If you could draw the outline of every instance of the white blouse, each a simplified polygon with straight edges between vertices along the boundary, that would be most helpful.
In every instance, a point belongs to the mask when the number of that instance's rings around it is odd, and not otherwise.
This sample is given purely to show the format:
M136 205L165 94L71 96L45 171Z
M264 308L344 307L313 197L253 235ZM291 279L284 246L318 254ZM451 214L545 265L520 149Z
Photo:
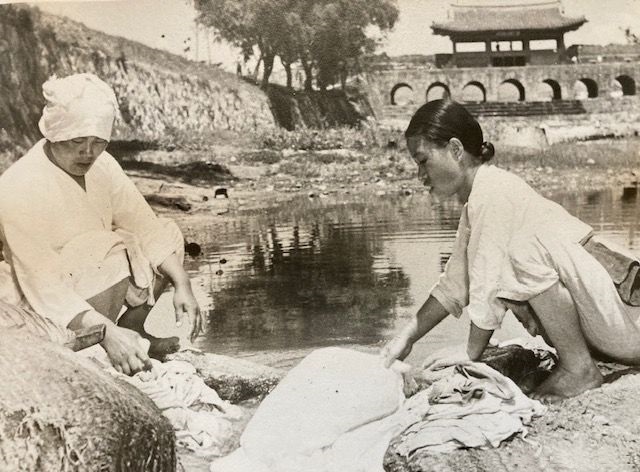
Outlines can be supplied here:
M471 321L481 329L494 330L500 326L506 310L498 297L521 300L529 299L532 293L541 293L551 284L549 275L545 280L538 280L534 277L514 278L514 272L527 272L527 254L522 253L533 249L538 242L550 238L559 238L579 243L592 232L591 227L571 215L561 206L539 195L525 181L511 173L485 163L478 169L469 198L463 209L452 254L439 280L430 292L452 315L459 316L465 309ZM521 288L524 279L531 286ZM519 267L512 267L516 260Z
M93 238L104 242L86 249L93 252L90 258L99 260L116 244L123 244L115 230L120 230L133 234L153 271L170 255L176 251L176 245L181 242L181 235L174 223L170 228L165 221L158 219L143 197L112 156L105 152L100 155L85 176L86 191L46 157L43 148L45 140L41 140L0 176L0 231L5 259L12 268L12 276L29 305L39 314L65 326L78 314L93 308L74 290L68 262L61 257L63 249L89 233L103 234L107 237Z

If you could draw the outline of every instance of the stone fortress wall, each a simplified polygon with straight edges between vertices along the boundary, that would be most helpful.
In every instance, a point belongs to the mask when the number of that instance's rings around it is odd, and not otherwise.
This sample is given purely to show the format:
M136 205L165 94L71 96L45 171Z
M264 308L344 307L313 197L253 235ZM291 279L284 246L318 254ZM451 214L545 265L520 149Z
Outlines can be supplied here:
M637 136L640 132L640 98L637 87L640 76L640 62L624 62L508 67L438 69L426 67L394 67L387 70L379 70L367 76L367 91L379 121L387 127L403 129L416 108L426 101L447 95L458 101L469 102L473 113L478 112L480 121L485 128L494 130L495 141L542 147L553 142L592 138L602 136ZM541 102L547 103L555 109L561 109L560 105L570 105L569 109L579 109L582 113L540 112ZM520 117L517 112L503 116L490 116L499 107L525 110Z

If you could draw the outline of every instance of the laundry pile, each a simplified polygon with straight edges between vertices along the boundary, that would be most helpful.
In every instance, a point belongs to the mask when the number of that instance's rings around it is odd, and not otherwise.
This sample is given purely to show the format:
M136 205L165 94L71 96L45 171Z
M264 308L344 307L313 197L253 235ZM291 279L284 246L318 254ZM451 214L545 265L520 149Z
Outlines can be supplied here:
M240 440L241 447L228 456L212 462L210 472L334 472L382 472L384 455L392 438L402 434L404 438L401 453L408 455L424 447L434 452L447 452L460 447L496 446L504 439L524 430L523 424L545 411L539 402L527 398L512 381L484 364L470 363L448 368L433 374L434 381L430 387L407 399L403 396L403 377L396 369L399 363L386 370L377 356L340 348L325 348L313 352L297 365L265 399L247 426Z
M151 359L152 370L139 372L133 376L127 376L116 371L111 365L106 354L101 348L96 349L90 348L82 353L112 375L129 383L147 395L169 420L176 431L177 446L185 448L202 457L219 457L228 453L234 441L234 434L233 422L239 420L245 413L242 408L221 399L215 390L207 386L197 372L194 366L187 362L175 360L164 362ZM148 348L148 341L143 340L144 345Z
M544 414L545 408L540 402L530 399L524 395L514 382L485 364L469 362L452 366L437 372L439 379L428 388L410 398L406 404L429 404L428 409L421 419L407 427L402 433L402 440L398 445L398 453L408 456L419 450L425 450L435 453L450 452L463 447L496 447L504 440L517 433L526 433L525 425L531 422L532 418Z
M207 386L191 364L181 361L158 362L152 359L153 367L151 371L141 372L131 377L119 373L118 376L136 387L147 395L170 421L176 431L177 445L187 448L198 455L219 456L227 451L229 439L233 434L231 421L239 419L242 415L242 409L221 399L215 391Z

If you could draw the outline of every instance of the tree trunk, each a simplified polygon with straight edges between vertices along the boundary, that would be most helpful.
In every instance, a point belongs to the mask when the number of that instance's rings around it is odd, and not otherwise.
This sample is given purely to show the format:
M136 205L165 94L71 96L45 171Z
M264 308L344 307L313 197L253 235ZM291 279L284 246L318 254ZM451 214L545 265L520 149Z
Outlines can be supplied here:
M286 85L289 89L293 88L293 83L292 85L293 80L292 75L292 71L291 64L287 62L282 61L282 63L286 73Z
M261 53L259 57L253 72L253 79L257 81L258 77L259 69L260 65L263 60L263 54Z
M263 55L263 67L264 65L263 76L261 86L262 89L266 89L268 87L270 75L271 75L273 68L275 57L272 53Z
M312 91L313 76L313 72L311 63L302 57L301 61L305 74L305 78L304 89L309 92Z

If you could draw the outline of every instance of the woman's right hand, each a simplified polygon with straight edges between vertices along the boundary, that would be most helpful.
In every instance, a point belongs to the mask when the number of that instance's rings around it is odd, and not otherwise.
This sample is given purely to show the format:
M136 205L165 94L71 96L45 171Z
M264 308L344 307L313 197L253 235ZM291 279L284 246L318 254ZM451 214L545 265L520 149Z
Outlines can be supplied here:
M380 354L383 359L383 365L388 368L397 360L404 360L411 352L413 344L411 340L406 335L400 335L395 337L390 341L381 349Z
M146 351L143 346L143 338L136 332L128 329L113 325L107 327L104 339L101 344L107 353L114 368L119 372L128 375L132 375L143 370L150 370L152 366Z

